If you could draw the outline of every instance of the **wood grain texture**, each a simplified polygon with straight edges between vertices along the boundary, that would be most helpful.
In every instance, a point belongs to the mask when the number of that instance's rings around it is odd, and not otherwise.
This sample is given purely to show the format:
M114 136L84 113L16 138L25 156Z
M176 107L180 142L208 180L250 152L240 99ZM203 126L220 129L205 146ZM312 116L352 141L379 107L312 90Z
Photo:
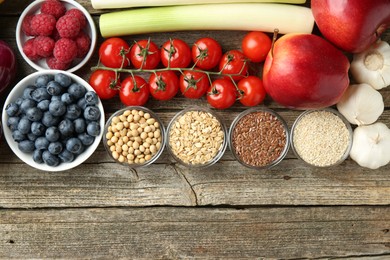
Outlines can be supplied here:
M27 210L15 210L0 211L0 258L23 258L27 255L31 258L69 258L76 259L85 258L116 259L120 258L143 259L245 259L278 258L283 259L306 258L363 257L390 257L390 209L381 207L357 207L259 208L244 209L222 208L164 208L98 209Z

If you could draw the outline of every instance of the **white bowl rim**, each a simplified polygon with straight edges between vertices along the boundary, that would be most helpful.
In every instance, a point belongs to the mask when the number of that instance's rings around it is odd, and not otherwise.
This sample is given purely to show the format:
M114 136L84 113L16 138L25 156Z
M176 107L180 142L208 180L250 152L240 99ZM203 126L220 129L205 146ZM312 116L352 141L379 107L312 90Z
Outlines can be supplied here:
M82 154L78 155L76 159L69 163L62 163L57 166L49 166L44 163L40 164L33 161L32 154L23 153L19 149L17 143L13 140L12 136L12 132L7 126L7 122L8 116L6 112L6 106L10 103L18 98L20 96L15 96L22 88L28 85L26 83L36 79L37 76L48 74L54 75L58 73L62 73L71 77L73 81L75 81L85 86L89 90L94 91L92 87L84 80L78 76L74 74L67 71L57 70L42 70L33 73L29 75L24 78L19 82L15 86L11 91L8 96L4 104L2 112L2 116L3 134L7 143L13 152L24 162L34 168L44 171L55 172L68 170L73 168L81 164L91 156L95 151L100 143L103 136L105 122L105 118L104 109L101 100L99 99L98 107L101 113L101 116L99 122L101 129L99 136L95 137L94 143L87 148Z
M83 6L77 2L72 0L58 0L64 2L75 7L76 8L82 11L86 18L90 27L91 35L90 34L91 41L91 45L89 50L85 57L76 65L65 71L67 71L72 73L78 70L88 62L92 56L96 47L97 37L96 27L94 22L91 16L87 10ZM31 10L41 5L45 0L35 0L24 9L18 20L16 28L16 41L19 52L25 61L32 67L37 71L50 69L49 67L45 68L37 64L26 56L23 51L23 45L21 37L22 31L22 23L26 15L30 13Z

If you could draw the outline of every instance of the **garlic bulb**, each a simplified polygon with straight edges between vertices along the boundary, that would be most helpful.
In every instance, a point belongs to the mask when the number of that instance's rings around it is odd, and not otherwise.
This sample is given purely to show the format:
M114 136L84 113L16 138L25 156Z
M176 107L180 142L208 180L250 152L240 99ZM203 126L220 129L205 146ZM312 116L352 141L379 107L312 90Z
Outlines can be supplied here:
M337 104L337 108L342 115L352 124L361 125L365 125L374 123L384 111L384 103L382 95L378 91L374 89L369 85L364 83L360 84L350 85L345 92Z
M350 153L350 157L360 165L360 166L372 169L376 169L385 165L390 162L390 130L384 123L378 122L371 125L363 126L359 126L354 130L352 147Z
M354 54L350 69L353 77L357 83L366 83L370 85L377 90L381 89L390 85L390 46L388 42L382 41L378 41L366 50L360 53Z

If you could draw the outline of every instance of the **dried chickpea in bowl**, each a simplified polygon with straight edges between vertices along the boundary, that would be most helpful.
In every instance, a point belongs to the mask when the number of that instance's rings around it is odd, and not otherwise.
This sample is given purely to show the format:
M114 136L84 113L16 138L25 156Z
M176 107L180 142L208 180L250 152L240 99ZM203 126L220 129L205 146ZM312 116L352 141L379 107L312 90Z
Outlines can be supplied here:
M133 168L141 167L149 165L159 158L165 146L164 127L160 119L150 110L144 107L138 106L130 106L118 111L111 116L106 123L104 134L104 145L107 151L114 160L120 163L131 166Z
M227 146L227 132L225 126L216 114L211 110L206 108L194 106L184 109L175 115L167 127L167 146L168 150L175 160L187 167L207 167L217 162L222 156Z

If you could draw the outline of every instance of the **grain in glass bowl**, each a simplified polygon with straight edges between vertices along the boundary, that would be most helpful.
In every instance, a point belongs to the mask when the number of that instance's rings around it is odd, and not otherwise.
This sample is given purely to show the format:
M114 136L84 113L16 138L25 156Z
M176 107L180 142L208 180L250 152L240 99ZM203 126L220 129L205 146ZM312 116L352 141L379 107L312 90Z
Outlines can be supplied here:
M175 115L167 127L167 146L168 150L175 160L187 167L206 167L215 164L222 156L227 146L227 133L226 128L216 113L207 108L195 106L184 109Z
M349 155L352 145L353 132L350 123L337 110L330 108L324 108L326 109L309 110L302 113L295 121L291 130L291 145L294 152L297 157L309 165L319 167L328 167L337 165L343 162Z
M165 132L163 123L155 113L147 108L140 106L129 106L114 113L107 121L104 130L103 142L106 150L112 159L119 163L135 168L144 167L149 165L156 161L163 152L165 145Z
M280 163L287 153L289 148L289 137L288 126L282 117L273 110L265 108L258 107L248 109L240 113L231 124L229 135L229 146L235 158L244 166L255 169L263 169L272 167Z

